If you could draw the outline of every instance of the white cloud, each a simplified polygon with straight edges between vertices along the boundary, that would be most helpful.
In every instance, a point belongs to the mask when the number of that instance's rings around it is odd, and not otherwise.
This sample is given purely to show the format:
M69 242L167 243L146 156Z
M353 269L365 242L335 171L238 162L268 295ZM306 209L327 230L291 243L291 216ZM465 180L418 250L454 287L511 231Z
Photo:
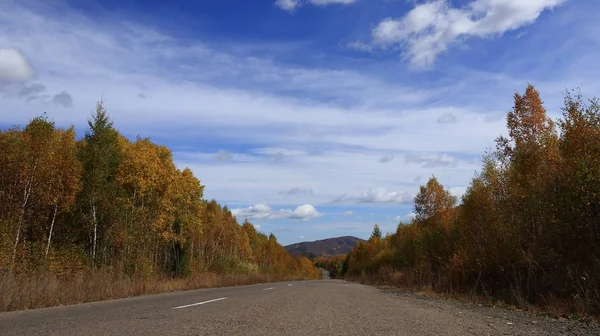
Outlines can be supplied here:
M399 192L391 191L382 187L372 189L368 189L363 191L357 196L350 196L342 195L332 202L335 203L350 202L359 204L380 203L392 203L409 204L414 200L414 196L407 192Z
M352 4L356 2L356 0L309 0L309 2L315 5L321 5L340 4Z
M306 221L323 216L315 207L309 204L302 205L293 210L287 209L274 210L269 206L265 204L258 204L245 208L237 208L231 210L233 215L240 220L247 219L252 220L295 219Z
M424 155L419 155L409 154L411 155L406 155L405 162L409 164L418 164L425 168L445 167L450 166L455 166L457 161L454 157L446 154Z
M0 49L0 85L4 83L23 82L30 80L35 76L35 71L25 56L20 50L13 48Z
M449 46L463 39L471 37L492 37L533 23L544 10L553 8L566 0L476 0L460 8L452 8L447 0L437 0L419 4L401 19L387 18L381 21L373 30L373 42L379 46L385 48L394 47L400 45L405 47L404 54L414 66L426 67L432 65L438 55L447 50Z
M260 230L261 228L261 226L257 224L253 224L253 225L256 230Z
M416 214L411 212L411 213L408 214L404 216L398 216L394 217L394 220L397 221L403 221L407 219L411 220L415 218L416 216Z
M367 52L371 52L373 51L373 47L370 45L360 41L355 41L348 43L347 46L350 50L351 49L358 51Z
M275 5L282 9L287 11L292 12L298 7L300 6L300 0L276 0Z
M356 2L356 0L276 0L275 5L283 10L290 12L294 11L305 3L311 4L317 6L323 6L335 4L352 4Z
M342 214L348 216L349 216L353 215L353 211L347 211Z

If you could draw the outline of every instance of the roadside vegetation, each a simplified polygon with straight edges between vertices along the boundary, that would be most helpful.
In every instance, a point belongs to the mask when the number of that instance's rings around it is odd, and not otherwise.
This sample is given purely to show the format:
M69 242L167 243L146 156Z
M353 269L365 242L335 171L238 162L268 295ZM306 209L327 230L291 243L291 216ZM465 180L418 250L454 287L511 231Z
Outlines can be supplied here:
M368 242L361 243L342 259L338 257L326 263L330 269L340 272L346 279L419 290L423 289L460 296L477 296L523 309L543 309L558 316L579 315L600 316L600 105L597 100L584 101L577 92L565 94L562 118L555 122L547 117L541 98L533 86L528 86L524 94L514 94L514 108L507 114L508 138L498 137L495 148L484 155L482 168L475 176L460 202L434 177L421 187L415 199L414 219L407 223L399 223L396 232L383 236L377 225Z
M145 138L129 141L114 128L103 105L99 101L83 138L77 140L74 128L60 129L45 116L34 118L25 128L16 127L0 131L0 311L5 311L74 303L166 291L246 284L278 280L319 278L320 273L307 258L293 258L283 249L273 234L267 235L257 232L250 222L239 223L229 210L216 202L202 199L204 187L188 168L181 170L175 166L170 150Z

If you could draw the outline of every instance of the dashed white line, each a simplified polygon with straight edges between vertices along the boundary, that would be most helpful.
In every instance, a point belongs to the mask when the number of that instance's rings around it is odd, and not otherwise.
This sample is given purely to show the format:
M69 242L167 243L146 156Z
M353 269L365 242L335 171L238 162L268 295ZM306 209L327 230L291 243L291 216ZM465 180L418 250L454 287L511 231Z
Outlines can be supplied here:
M263 291L275 289L272 287L270 287L268 288L263 289Z
M294 284L288 284L288 287L292 286Z
M201 305L208 303L224 300L229 299L226 297L222 297L224 298L221 298L205 301L197 303L181 306L172 308L173 309L177 309L186 308L194 306Z

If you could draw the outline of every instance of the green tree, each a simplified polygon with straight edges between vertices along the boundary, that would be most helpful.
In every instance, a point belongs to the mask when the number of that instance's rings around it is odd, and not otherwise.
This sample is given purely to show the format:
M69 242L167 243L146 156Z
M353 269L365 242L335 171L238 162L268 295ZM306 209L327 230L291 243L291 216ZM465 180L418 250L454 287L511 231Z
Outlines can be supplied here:
M370 240L381 240L382 238L382 233L378 224L375 224L373 230L371 237L370 235Z
M122 151L119 141L119 136L103 105L103 101L99 101L96 106L96 111L88 122L89 127L79 149L78 156L83 168L82 177L82 186L79 198L79 209L87 225L89 236L89 249L92 260L96 264L100 241L107 241L110 226L117 221L119 207L115 202L119 193L117 181L117 171L122 159Z

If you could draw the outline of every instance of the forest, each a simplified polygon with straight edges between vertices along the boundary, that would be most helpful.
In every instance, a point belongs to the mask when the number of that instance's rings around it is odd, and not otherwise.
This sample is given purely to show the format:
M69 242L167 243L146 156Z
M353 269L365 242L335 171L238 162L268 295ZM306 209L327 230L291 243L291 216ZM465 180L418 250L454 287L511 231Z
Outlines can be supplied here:
M292 258L278 242L275 236L257 232L250 222L239 223L227 207L203 199L204 187L189 169L178 169L168 148L139 137L133 142L121 135L113 125L101 100L88 122L88 131L78 140L74 127L60 129L44 115L33 119L24 127L15 127L0 131L0 311L31 308L88 301L155 292L292 279L318 278L320 273L307 258Z
M523 94L515 93L513 109L506 114L508 137L497 137L494 147L484 154L482 167L475 175L462 199L458 199L433 176L420 189L414 200L414 219L398 225L396 232L384 235L376 224L369 240L360 244L346 255L316 262L347 279L411 289L426 289L436 292L487 298L493 302L503 302L520 309L541 308L558 316L579 315L600 316L600 105L597 99L584 100L578 90L565 92L562 116L555 122L548 117L539 92L530 84Z

